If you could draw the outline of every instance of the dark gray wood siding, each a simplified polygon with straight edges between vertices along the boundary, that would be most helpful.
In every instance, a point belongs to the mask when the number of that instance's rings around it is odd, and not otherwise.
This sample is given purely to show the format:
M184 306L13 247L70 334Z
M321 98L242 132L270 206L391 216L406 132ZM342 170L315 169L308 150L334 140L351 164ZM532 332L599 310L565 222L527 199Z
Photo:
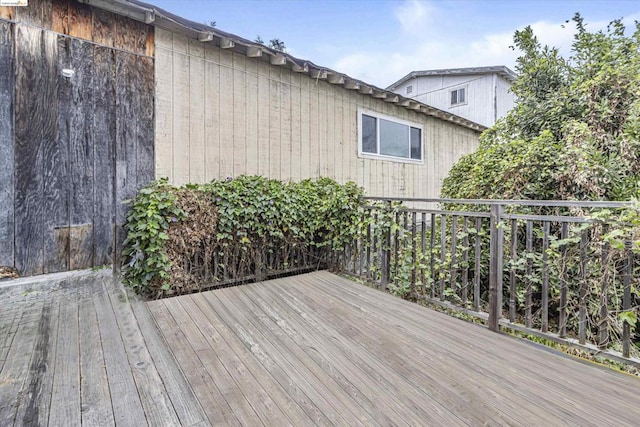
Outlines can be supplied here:
M7 22L0 21L0 160L0 176L0 265L12 265L14 258L14 183L13 179L14 175L14 88L13 26Z
M22 276L91 267L117 262L123 237L122 225L126 217L126 207L121 202L134 196L136 191L154 178L154 59L142 53L144 46L130 52L31 25L31 14L23 13L24 23L0 19L0 191L0 266L14 266ZM126 39L126 18L111 19L118 24L120 38ZM45 1L38 1L37 15L41 24L47 13ZM140 38L143 46L148 36L134 25L130 32ZM69 79L62 75L62 69L72 69L76 73Z

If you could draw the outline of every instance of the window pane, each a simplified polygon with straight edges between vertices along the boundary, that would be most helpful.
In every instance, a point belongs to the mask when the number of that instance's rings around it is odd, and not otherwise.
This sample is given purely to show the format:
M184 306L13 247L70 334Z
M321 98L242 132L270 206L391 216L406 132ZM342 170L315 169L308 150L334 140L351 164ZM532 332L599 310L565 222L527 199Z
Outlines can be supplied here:
M380 154L399 157L410 158L409 130L409 126L381 119L380 120Z
M376 119L377 118L362 114L362 152L369 153L377 153L377 144L376 123Z
M465 101L465 90L466 89L462 88L458 90L458 102L460 103L464 103Z
M453 105L457 103L457 90L453 90L455 91L451 91L451 105Z
M411 158L414 159L421 160L421 156L422 152L421 147L421 129L411 127Z

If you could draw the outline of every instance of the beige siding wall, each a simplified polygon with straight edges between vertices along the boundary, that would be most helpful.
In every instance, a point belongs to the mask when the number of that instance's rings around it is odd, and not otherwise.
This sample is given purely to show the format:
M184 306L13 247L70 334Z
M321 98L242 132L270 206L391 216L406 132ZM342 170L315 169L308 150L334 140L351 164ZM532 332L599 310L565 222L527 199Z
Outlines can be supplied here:
M251 58L193 40L157 28L156 37L156 177L168 177L173 184L202 183L212 179L243 174L256 174L276 179L297 181L303 178L329 176L341 182L354 181L364 187L370 196L435 197L439 195L441 182L454 162L462 155L475 150L478 144L478 133L323 81L318 81L305 74L295 73L284 67L273 66L258 58ZM424 125L424 164L420 165L382 160L363 159L358 157L357 108L362 108Z

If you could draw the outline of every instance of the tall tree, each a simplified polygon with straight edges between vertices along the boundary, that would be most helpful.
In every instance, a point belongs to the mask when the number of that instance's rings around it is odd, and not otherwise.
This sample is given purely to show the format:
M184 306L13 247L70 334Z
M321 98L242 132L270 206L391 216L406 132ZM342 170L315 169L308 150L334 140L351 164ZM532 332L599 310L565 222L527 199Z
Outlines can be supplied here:
M639 195L640 181L640 23L636 22L634 32L628 36L621 20L612 21L604 31L589 32L581 16L577 13L573 19L577 28L569 58L562 57L557 48L541 45L530 26L514 34L514 46L522 52L515 65L518 76L512 87L517 100L514 108L502 119L481 135L479 150L462 158L453 168L443 184L442 197L472 198L575 199L598 199L625 200Z

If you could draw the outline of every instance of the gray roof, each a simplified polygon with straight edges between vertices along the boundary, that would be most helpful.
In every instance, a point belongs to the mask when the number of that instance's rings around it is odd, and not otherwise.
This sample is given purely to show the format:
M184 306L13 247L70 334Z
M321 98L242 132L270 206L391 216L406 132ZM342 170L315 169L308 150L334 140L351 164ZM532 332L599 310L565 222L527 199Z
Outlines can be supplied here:
M477 67L457 68L443 69L429 70L413 71L391 85L387 87L387 90L394 90L399 86L409 80L417 77L428 76L464 75L497 74L509 81L513 81L517 78L517 74L506 66L486 66L484 67Z
M343 86L346 90L357 90L360 94L368 95L399 106L453 123L477 131L483 131L487 127L461 117L394 93L333 70L270 48L262 44L222 31L217 28L183 18L148 3L136 0L77 0L78 2L87 4L167 30L185 35L188 37L245 55L268 61L273 65L287 67L293 71L308 75L312 78Z

